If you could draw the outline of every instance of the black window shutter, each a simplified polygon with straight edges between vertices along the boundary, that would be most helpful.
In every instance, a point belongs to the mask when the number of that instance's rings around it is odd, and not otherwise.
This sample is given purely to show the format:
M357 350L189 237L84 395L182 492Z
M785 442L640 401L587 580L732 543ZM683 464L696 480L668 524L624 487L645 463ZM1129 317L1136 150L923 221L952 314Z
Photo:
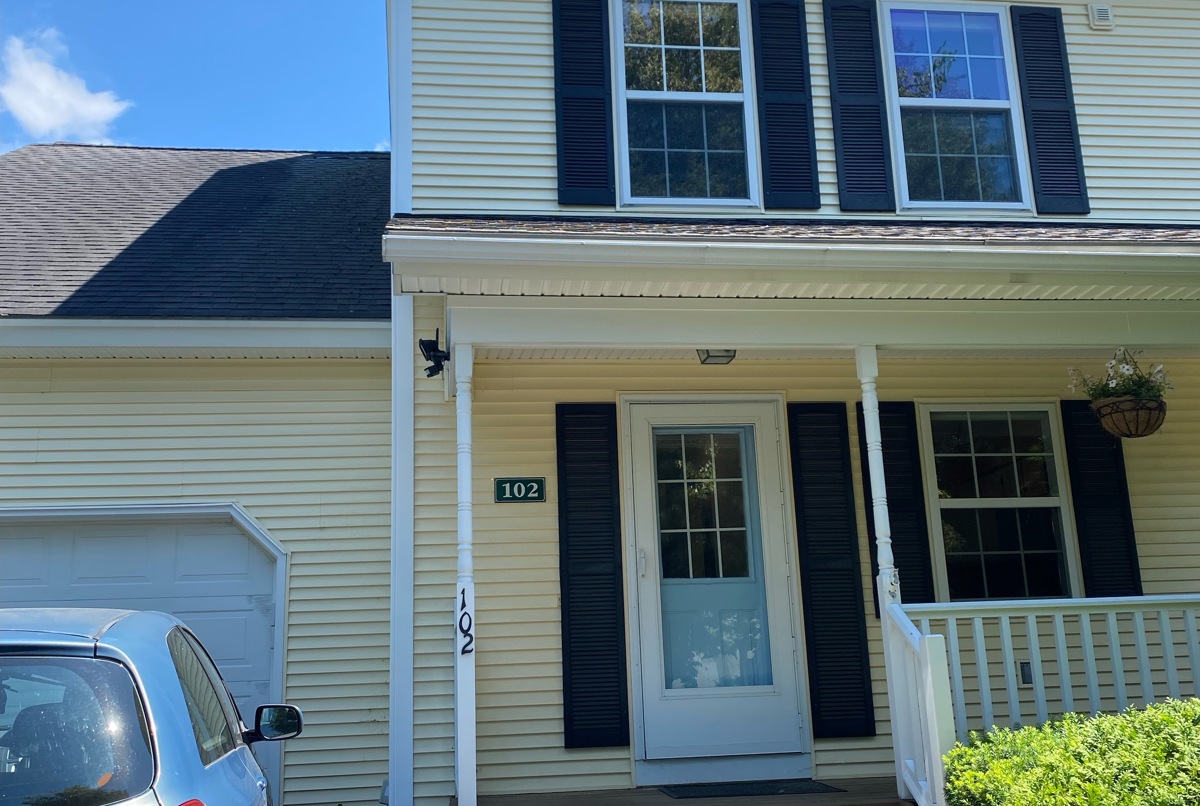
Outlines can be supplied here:
M934 602L935 597L927 520L915 404L911 402L880 402L879 410L885 481L894 559L901 581L901 594L903 601L911 603ZM873 576L878 576L878 564L875 541L876 537L862 403L857 408L863 483ZM876 613L880 604L876 601Z
M1039 213L1089 213L1090 209L1085 183L1084 170L1060 8L1013 6L1011 12L1026 134L1028 141L1035 204Z
M1093 597L1142 595L1141 578L1122 450L1120 441L1103 430L1088 401L1063 400L1061 406L1068 469L1086 596Z
M559 202L563 204L615 205L613 134L611 107L611 76L608 39L608 0L554 0L553 10Z
M789 434L798 535L800 571L814 738L831 738L875 736L875 725L859 554L846 405L839 403L788 403Z
M616 412L615 404L560 404L556 407L564 708L564 743L567 748L625 746L629 744L621 532L620 528Z
M824 0L826 38L829 65L840 205L843 211L895 211L896 207L891 162L886 91L881 72L879 35L876 12L876 0Z
M755 62L764 188L764 206L769 209L818 209L820 202L810 81L808 70L808 49L803 0L753 0L752 5Z

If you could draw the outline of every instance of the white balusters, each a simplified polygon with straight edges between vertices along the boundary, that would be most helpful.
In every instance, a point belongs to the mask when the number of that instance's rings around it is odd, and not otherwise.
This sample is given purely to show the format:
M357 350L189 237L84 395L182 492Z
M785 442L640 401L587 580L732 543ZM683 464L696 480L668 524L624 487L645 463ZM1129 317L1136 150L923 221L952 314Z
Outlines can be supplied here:
M1048 714L1046 695L1042 670L1042 664L1039 627L1036 614L1028 614L1026 618L1027 642L1030 654L1030 663L1032 682L1035 698L1035 711L1038 724L1047 722Z

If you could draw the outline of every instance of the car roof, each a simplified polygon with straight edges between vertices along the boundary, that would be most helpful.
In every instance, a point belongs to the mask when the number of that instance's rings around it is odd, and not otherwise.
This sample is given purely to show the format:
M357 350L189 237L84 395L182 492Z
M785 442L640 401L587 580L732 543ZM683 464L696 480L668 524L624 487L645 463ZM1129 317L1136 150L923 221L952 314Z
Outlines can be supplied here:
M84 638L93 641L98 640L116 622L133 615L135 611L114 609L84 608L58 608L31 607L27 608L0 608L0 642L5 642L7 633L19 632L26 635L42 633L47 636Z

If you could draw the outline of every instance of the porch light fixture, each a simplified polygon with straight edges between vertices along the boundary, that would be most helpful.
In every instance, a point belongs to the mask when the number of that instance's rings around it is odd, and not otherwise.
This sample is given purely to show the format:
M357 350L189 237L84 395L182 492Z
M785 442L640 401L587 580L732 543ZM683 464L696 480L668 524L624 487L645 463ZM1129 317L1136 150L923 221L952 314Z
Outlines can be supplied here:
M440 337L440 328L435 331L435 336L434 340L418 339L418 345L425 360L431 362L430 366L425 369L426 377L431 378L441 374L445 362L450 360L450 352L440 349L439 345Z
M732 349L698 349L697 353L701 364L710 365L722 365L731 363L736 356L736 350Z

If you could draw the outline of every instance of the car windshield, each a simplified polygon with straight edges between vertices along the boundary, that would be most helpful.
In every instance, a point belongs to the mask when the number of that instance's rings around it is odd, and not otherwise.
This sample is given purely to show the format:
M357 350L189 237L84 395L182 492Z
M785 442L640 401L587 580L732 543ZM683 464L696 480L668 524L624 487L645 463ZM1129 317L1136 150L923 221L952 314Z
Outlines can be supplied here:
M149 788L153 775L153 760L143 713L129 672L119 663L91 658L63 657L17 657L0 655L0 806L103 806L138 795Z

